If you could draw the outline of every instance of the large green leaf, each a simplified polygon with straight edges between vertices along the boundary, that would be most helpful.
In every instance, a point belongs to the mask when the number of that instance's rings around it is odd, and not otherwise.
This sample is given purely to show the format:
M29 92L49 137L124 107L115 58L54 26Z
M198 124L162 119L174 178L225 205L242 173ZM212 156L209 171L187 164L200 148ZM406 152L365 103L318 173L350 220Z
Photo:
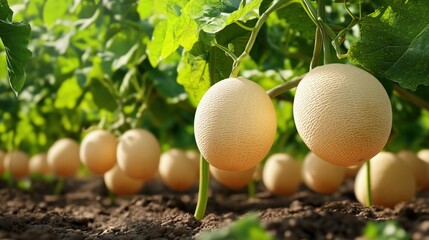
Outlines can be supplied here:
M185 3L181 3L171 4L170 1L162 1L166 4L161 12L166 18L156 24L151 41L148 45L147 51L151 65L156 66L161 61L169 56L178 49L179 45L183 47L187 50L190 50L198 38L198 27L196 22L185 13L182 10ZM158 8L162 8L159 5Z
M0 19L3 20L12 21L13 12L9 7L7 0L0 0Z
M420 85L429 85L429 44L429 14L429 5L426 0L401 1L395 0L385 0L385 6L377 10L373 13L362 19L360 23L361 29L361 40L351 46L348 56L353 63L358 64L370 71L377 77L381 79L386 79L397 82L403 87L414 91Z
M3 20L0 20L0 37L3 43L6 50L6 55L9 78L9 80L11 87L16 94L23 88L25 81L25 66L31 56L31 51L27 47L29 42L29 38L31 30L31 28L29 24L21 22L15 23L7 22Z
M208 33L215 33L220 31L232 23L239 21L245 22L250 19L257 17L256 10L258 10L262 0L252 0L254 1L238 0L191 0L186 6L184 11L190 16L197 21L199 27Z
M232 69L233 61L230 56L226 55L224 51L210 44L214 41L223 46L233 45L234 52L238 55L242 53L250 36L250 32L245 30L236 24L231 24L221 31L215 34L210 34L202 32L200 35L199 41L196 43L191 51L184 51L181 62L178 67L178 76L177 81L184 86L186 91L189 93L191 101L196 105L210 86L221 80L229 77Z

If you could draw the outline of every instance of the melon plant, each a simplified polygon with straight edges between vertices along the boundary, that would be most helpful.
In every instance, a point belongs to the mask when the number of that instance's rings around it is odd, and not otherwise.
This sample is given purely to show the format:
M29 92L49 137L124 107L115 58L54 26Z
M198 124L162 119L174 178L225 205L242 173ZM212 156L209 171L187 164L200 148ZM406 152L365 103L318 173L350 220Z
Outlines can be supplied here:
M160 159L161 151L159 143L155 136L150 132L144 129L130 129L121 135L117 148L117 159L118 167L126 174L132 178L144 180L148 180L157 174Z
M372 204L392 208L397 204L401 202L408 202L412 200L416 191L416 186L414 174L410 167L406 163L391 152L381 152L371 159L370 178L371 176L370 191ZM355 180L354 190L357 200L363 204L367 204L368 200L367 181L368 165L364 165L359 171Z
M392 109L389 97L380 82L368 72L349 64L328 64L315 68L305 75L297 87L293 105L294 120L299 134L307 146L321 159L340 166L348 166L357 165L371 158L383 149L391 132L392 120Z
M302 165L290 155L285 153L277 153L270 156L266 161L264 165L262 177L263 182L268 191L274 194L283 196L287 196L295 193L298 189L302 179L301 176Z
M80 158L82 162L88 169L92 173L98 175L102 175L113 167L116 163L116 151L118 143L115 135L106 130L95 130L86 135L81 143L80 150Z
M7 153L4 157L4 169L12 175L12 177L18 179L26 177L29 175L29 159L30 159L28 155L22 151L18 150L14 151L12 151Z
M267 154L273 143L276 131L276 113L269 97L265 91L257 84L249 80L242 78L227 78L213 85L204 95L198 105L196 110L194 123L195 139L198 147L201 153L210 164L217 168L228 171L243 171L251 168L257 165Z

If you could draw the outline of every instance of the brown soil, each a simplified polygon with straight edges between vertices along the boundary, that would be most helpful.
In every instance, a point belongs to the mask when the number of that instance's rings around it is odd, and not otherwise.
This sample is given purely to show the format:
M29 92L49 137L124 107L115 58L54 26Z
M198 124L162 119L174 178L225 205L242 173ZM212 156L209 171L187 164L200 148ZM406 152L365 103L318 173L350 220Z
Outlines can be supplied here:
M354 197L352 180L348 180L337 193L330 195L315 194L304 187L291 197L275 197L270 195L261 186L255 198L248 199L245 192L229 192L216 185L212 186L212 192L208 205L206 217L201 222L194 220L193 213L196 203L196 189L185 193L173 193L157 182L148 183L140 194L127 198L118 198L116 204L111 204L102 180L98 178L66 180L64 194L57 196L50 194L53 186L46 183L35 183L32 191L13 189L2 186L0 190L0 239L69 239L192 239L201 232L227 225L246 213L254 211L258 214L265 228L280 239L352 239L360 237L365 224L371 220L379 220L396 219L414 239L423 239L429 235L429 192L420 193L413 202L406 204L399 204L393 209L386 209L377 207L367 208L358 203Z

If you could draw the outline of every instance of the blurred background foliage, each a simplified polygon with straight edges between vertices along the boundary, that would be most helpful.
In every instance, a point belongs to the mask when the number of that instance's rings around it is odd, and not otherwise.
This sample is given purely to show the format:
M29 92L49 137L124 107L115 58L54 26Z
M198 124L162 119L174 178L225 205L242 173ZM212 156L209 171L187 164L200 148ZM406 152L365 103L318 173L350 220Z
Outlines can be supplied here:
M251 33L245 28L253 25L258 12L264 12L271 1L264 0L244 11L241 1L232 1L223 8L212 12L214 18L224 11L229 11L228 19L217 25L203 24L207 19L198 19L198 25L186 20L181 11L199 14L196 10L187 8L188 0L180 0L8 0L14 14L14 21L27 21L32 27L29 49L33 52L26 69L27 78L23 89L16 98L7 81L5 49L0 42L0 149L21 149L31 154L46 151L55 140L64 137L80 140L86 132L94 128L106 128L118 135L130 128L146 128L157 136L164 150L171 147L196 148L193 133L193 117L198 99L210 85L229 75L232 59L212 43L219 44L240 55ZM293 4L271 15L259 33L249 58L242 63L240 76L256 81L266 90L307 72L313 53L315 27L298 2ZM386 149L393 151L408 148L415 150L429 146L429 113L399 97L391 91L391 81L384 84L391 94L394 117L393 135ZM292 114L293 90L273 100L277 110L278 130L272 152L286 151L300 158L308 151L296 132ZM327 21L339 29L346 27L351 20L343 4L327 1ZM384 2L364 0L362 4L362 17L371 13ZM343 45L344 51L360 38L359 30L356 26L347 36ZM416 94L429 101L428 87L418 87ZM233 20L230 13L239 10L246 22ZM349 8L357 16L359 11L357 1L350 1ZM214 1L203 0L191 0L195 4L207 6ZM198 35L190 30L203 26L204 30L198 29ZM177 30L173 26L183 26Z

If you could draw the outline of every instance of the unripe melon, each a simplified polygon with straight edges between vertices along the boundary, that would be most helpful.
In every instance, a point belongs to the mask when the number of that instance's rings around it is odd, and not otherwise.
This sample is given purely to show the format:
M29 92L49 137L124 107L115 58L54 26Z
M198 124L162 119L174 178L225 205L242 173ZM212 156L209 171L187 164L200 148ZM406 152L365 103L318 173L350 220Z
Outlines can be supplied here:
M311 151L324 160L336 165L345 166L357 165L371 158L383 149L390 134L392 123L392 112L390 100L384 88L376 78L367 72L355 66L346 64L329 64L315 68L307 74L298 85L295 96L293 106L294 120L299 134Z
M325 161L320 158L312 152L309 152L305 158L302 169L302 174L304 182L308 187L314 191L322 194L326 194L335 192L342 184L344 180L345 176L345 168L340 166L335 165Z
M418 191L419 190L425 188L427 183L428 174L428 170L426 165L424 161L419 158L418 158L417 154L409 150L403 150L399 152L398 151L397 156L410 167L414 175L416 183L416 187Z
M21 178L27 177L29 174L29 156L25 153L21 151L13 151L7 153L4 158L4 166L5 170L10 172L13 177L18 179Z
M74 140L67 138L62 139L58 140L52 145L48 151L47 156L48 165L55 174L59 176L66 177L74 175L78 170L80 165L79 148L79 144Z
M189 159L185 152L179 149L175 149L173 148L162 154L160 159L159 168L159 174L163 182L171 189L177 191L184 191L190 189L195 183L198 178L198 173L197 169L198 167L193 160Z
M120 137L117 149L117 162L122 171L129 176L136 179L148 180L157 174L160 159L161 151L158 141L152 133L143 129L132 129L127 131Z
M80 157L83 164L87 166L88 170L94 174L98 175L102 175L113 167L116 163L116 158L117 140L115 136L108 131L104 130L95 130L86 135L83 140L81 144L80 151Z
M228 171L220 169L215 168L214 166L210 165L210 172L212 177L218 182L224 186L230 189L236 190L244 187L250 183L251 182L256 169L256 166L246 170L242 171Z
M290 195L296 192L301 182L301 164L288 154L282 153L278 153L272 155L267 159L263 169L262 179L264 184L268 191L277 195L286 196Z
M104 174L104 181L108 189L115 194L121 196L126 196L134 194L140 191L144 185L144 181L142 180L135 179L130 177L126 174L116 165L115 166Z
M196 110L194 126L196 143L201 153L210 164L219 169L230 171L243 171L251 168L257 165L266 155L270 149L273 143L276 131L276 113L270 98L264 90L257 84L249 80L241 78L228 78L213 85L203 96Z
M45 153L40 153L31 157L29 164L30 173L35 173L43 175L47 175L51 173L51 170L48 164L47 158L47 154Z
M415 178L410 167L395 155L395 154L387 152L381 152L370 160L371 168L371 182L372 204L387 207L392 207L401 202L407 202L412 200L415 194L416 190ZM356 177L354 189L355 195L359 202L366 205L367 193L367 165L365 164L359 171Z

